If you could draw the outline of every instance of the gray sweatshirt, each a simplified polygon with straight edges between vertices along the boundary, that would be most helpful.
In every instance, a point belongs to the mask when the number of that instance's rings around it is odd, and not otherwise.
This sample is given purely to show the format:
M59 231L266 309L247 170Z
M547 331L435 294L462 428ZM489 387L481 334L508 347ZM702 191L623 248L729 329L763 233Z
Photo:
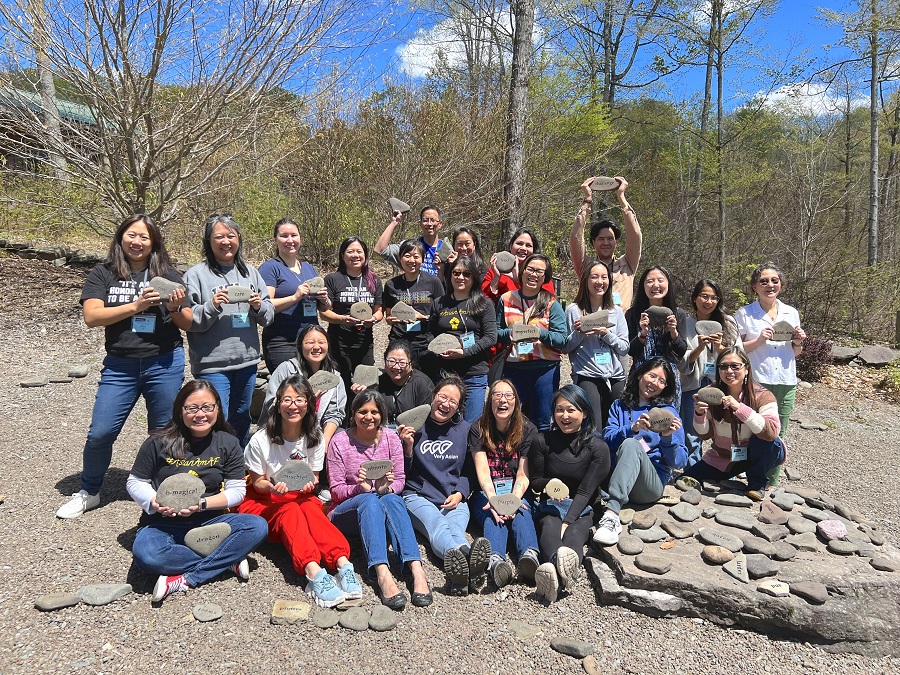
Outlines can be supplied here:
M187 288L187 300L192 308L193 318L192 326L187 333L192 374L196 376L210 373L236 370L257 364L260 358L259 326L265 327L274 320L274 308L264 281L256 269L248 264L248 274L245 278L235 266L223 267L223 273L213 272L204 261L188 269L184 276L184 281ZM248 287L260 295L262 303L258 312L253 310L247 302L222 304L217 310L211 300L218 290L231 286L241 286Z
M317 416L320 427L324 428L325 423L334 422L339 429L343 423L347 401L346 391L342 382L337 387L322 394L317 405ZM267 422L278 388L282 382L294 375L302 375L298 359L295 357L282 363L270 376L261 413L258 420L258 428L263 428ZM339 375L337 371L332 372Z
M586 335L574 329L574 323L582 317L582 312L575 303L570 303L566 309L568 337L564 350L569 356L573 373L590 378L623 379L625 375L620 358L628 352L628 329L621 307L614 307L615 327L610 328L606 336Z

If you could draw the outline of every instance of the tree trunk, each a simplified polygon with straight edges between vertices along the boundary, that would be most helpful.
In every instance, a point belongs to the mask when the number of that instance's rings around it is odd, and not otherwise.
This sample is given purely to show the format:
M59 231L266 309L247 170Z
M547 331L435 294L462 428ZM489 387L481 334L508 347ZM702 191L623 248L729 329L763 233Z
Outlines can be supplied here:
M725 279L727 235L726 237L726 227L725 188L724 169L724 133L723 124L724 120L723 87L724 54L723 43L723 0L713 0L713 22L716 28L715 46L716 50L717 98L717 126L716 159L719 243L719 277Z
M33 27L32 38L38 76L38 91L41 101L42 120L45 128L44 143L48 156L48 161L56 177L61 180L66 177L66 162L62 154L63 146L61 127L61 120L57 103L53 74L46 51L49 40L47 32L47 18L44 0L29 0L29 8Z
M697 251L699 223L699 215L701 211L701 199L702 165L703 153L706 148L712 93L712 77L714 69L715 39L715 24L711 20L707 46L707 57L704 95L700 115L700 128L695 150L696 156L691 177L692 201L688 221L688 251L693 252Z
M871 48L870 53L870 144L869 195L868 250L867 262L870 267L878 263L879 191L879 116L878 83L879 35L877 25L878 16L877 0L871 0L872 28L869 38Z
M503 184L506 215L502 224L501 241L507 241L513 231L522 225L525 219L524 193L525 177L524 155L525 145L525 128L532 47L532 36L535 13L535 0L516 0L512 3L514 23L513 48L507 123L507 132Z

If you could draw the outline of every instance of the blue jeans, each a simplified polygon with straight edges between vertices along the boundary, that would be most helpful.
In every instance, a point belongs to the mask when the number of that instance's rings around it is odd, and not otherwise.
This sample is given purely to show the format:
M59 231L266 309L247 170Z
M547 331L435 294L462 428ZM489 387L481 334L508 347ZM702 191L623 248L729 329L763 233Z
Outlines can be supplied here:
M512 382L520 396L522 412L537 426L538 430L545 431L550 429L552 418L551 404L553 396L560 386L560 364L556 361L545 361L540 367L519 365L515 363L506 363L504 370L504 376Z
M368 569L380 564L388 564L387 536L390 536L392 547L402 566L413 561L420 561L421 557L412 524L403 498L391 492L380 497L373 493L364 493L350 498L337 505L330 515L333 522L345 535L360 535L365 550Z
M488 384L488 379L487 374L465 377L465 381L467 392L465 402L465 408L464 421L473 422L479 420L483 412Z
M183 574L189 586L194 587L209 581L240 561L265 540L268 534L268 525L265 519L255 515L230 513L220 515L200 523L180 518L168 519L164 522L143 527L137 532L132 549L133 557L140 567L150 573L169 576ZM185 536L192 528L222 522L231 526L231 534L209 555L204 558L183 544Z
M681 396L680 411L680 417L683 422L686 449L688 454L688 465L692 465L700 461L702 454L702 442L694 431L693 424L695 406L695 402L693 396L699 389L688 391L683 391Z
M473 493L469 500L471 512L482 528L485 537L491 544L492 553L505 557L508 545L508 541L511 533L516 552L519 558L529 549L539 550L538 540L532 513L522 505L514 518L501 524L497 524L489 510L484 510L484 506L489 502L483 492L479 490Z
M217 391L221 399L222 409L236 436L244 447L249 443L251 420L249 412L256 380L257 367L255 364L244 368L234 370L198 375L198 379L203 379L211 383Z
M461 546L468 543L465 533L469 520L469 507L465 502L461 502L456 508L448 510L442 509L423 497L416 494L404 494L403 498L414 529L428 538L432 551L437 557L442 559L448 550Z
M721 481L746 472L749 490L757 490L764 488L767 483L767 474L775 468L783 463L785 458L785 449L781 437L776 437L774 441L765 441L752 434L748 443L748 460L733 462L729 465L726 471L722 471L702 461L687 468L683 475L692 477L699 481Z
M98 494L111 461L114 444L139 397L144 396L148 414L148 431L164 427L171 419L174 400L183 383L185 359L183 348L179 347L172 352L151 358L136 359L108 356L104 359L101 377L94 405L91 422L83 452L83 467L81 488L94 496Z

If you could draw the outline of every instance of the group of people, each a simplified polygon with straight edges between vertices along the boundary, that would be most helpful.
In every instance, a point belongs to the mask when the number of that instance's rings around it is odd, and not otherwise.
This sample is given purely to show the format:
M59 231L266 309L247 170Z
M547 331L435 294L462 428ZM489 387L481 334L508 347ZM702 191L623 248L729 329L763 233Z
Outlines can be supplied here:
M757 300L729 316L718 284L709 278L697 281L687 310L677 306L669 272L658 264L645 269L634 285L641 254L641 230L620 176L614 198L623 212L625 251L615 255L622 232L610 219L590 222L588 251L583 240L593 197L590 178L581 185L583 200L570 233L571 256L580 284L567 309L557 296L552 265L531 229L521 228L509 240L508 255L483 256L477 231L462 226L444 242L440 209L427 205L420 213L421 237L389 243L403 215L397 211L373 249L400 272L384 283L373 274L365 241L351 236L340 245L337 271L322 277L302 258L298 224L285 218L274 225L275 255L256 269L243 258L241 229L229 214L214 214L205 222L202 260L181 278L170 262L160 231L148 215L135 215L120 223L105 262L92 269L81 296L86 324L106 327L106 356L84 452L81 489L56 511L59 518L74 518L100 505L99 494L118 434L140 395L147 401L149 437L139 450L126 489L144 511L132 552L139 567L158 575L153 600L197 586L229 569L242 579L250 578L246 555L266 539L283 542L313 601L326 608L362 596L347 537L360 537L369 574L384 605L400 611L408 601L389 567L389 546L409 579L411 604L424 607L434 602L419 552L417 531L443 565L450 594L526 581L551 602L580 578L586 544L614 545L622 528L618 514L625 505L654 503L677 471L689 481L720 480L746 472L748 497L761 501L767 485L776 484L786 455L782 439L794 402L796 359L805 338L796 310L779 300L785 277L771 262L758 266L749 279ZM197 504L177 512L155 501L160 482L177 473L192 473L207 486ZM354 382L356 366L375 364L373 327L383 319L390 327L383 369L374 384ZM191 529L220 523L231 529L214 551L204 557L184 543ZM251 437L250 407L260 359L271 373L257 430ZM314 477L299 490L276 478L290 460L306 461ZM404 413L428 405L424 424L400 423ZM562 355L571 361L573 384L559 386ZM187 334L192 379L183 385L185 361L181 331ZM388 460L387 472L366 473L372 460ZM708 386L720 391L715 403L697 393ZM429 344L440 335L454 338L436 350ZM794 328L789 340L783 340L784 321Z

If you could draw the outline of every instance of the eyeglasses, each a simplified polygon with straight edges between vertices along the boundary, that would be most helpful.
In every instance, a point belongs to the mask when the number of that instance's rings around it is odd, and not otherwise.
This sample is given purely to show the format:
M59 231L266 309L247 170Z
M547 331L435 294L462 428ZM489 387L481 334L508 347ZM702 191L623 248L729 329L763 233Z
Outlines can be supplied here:
M700 293L697 297L705 301L710 302L718 301L719 297L715 295Z
M452 270L452 277L463 278L472 278L472 273L468 271L462 270Z
M652 372L648 371L643 377L645 377L652 382L658 383L660 386L665 387L667 384L667 380L664 376L660 376Z
M395 367L403 369L410 365L411 361L392 358L389 358L385 360L386 367Z
M515 393L511 392L495 392L491 395L493 400L501 401L502 400L515 400Z
M721 363L717 366L720 371L738 371L744 368L746 366L742 363Z
M296 399L289 397L283 397L280 401L283 406L290 407L295 404L298 408L306 405L308 401L306 397L297 397Z
M758 280L758 283L765 286L770 285L774 286L776 285L780 285L781 281L779 277L774 277L772 278L762 278Z
M425 224L434 224L442 222L441 220L437 219L421 219L420 223Z
M214 412L217 408L217 404L213 403L205 403L207 404L200 405L192 404L183 406L183 411L190 415L195 415L201 411L208 414Z
M458 407L459 401L454 399L444 393L440 393L435 396L435 400L436 400L454 407Z
M525 268L524 272L534 276L542 276L546 273L546 269L540 269L529 266Z

